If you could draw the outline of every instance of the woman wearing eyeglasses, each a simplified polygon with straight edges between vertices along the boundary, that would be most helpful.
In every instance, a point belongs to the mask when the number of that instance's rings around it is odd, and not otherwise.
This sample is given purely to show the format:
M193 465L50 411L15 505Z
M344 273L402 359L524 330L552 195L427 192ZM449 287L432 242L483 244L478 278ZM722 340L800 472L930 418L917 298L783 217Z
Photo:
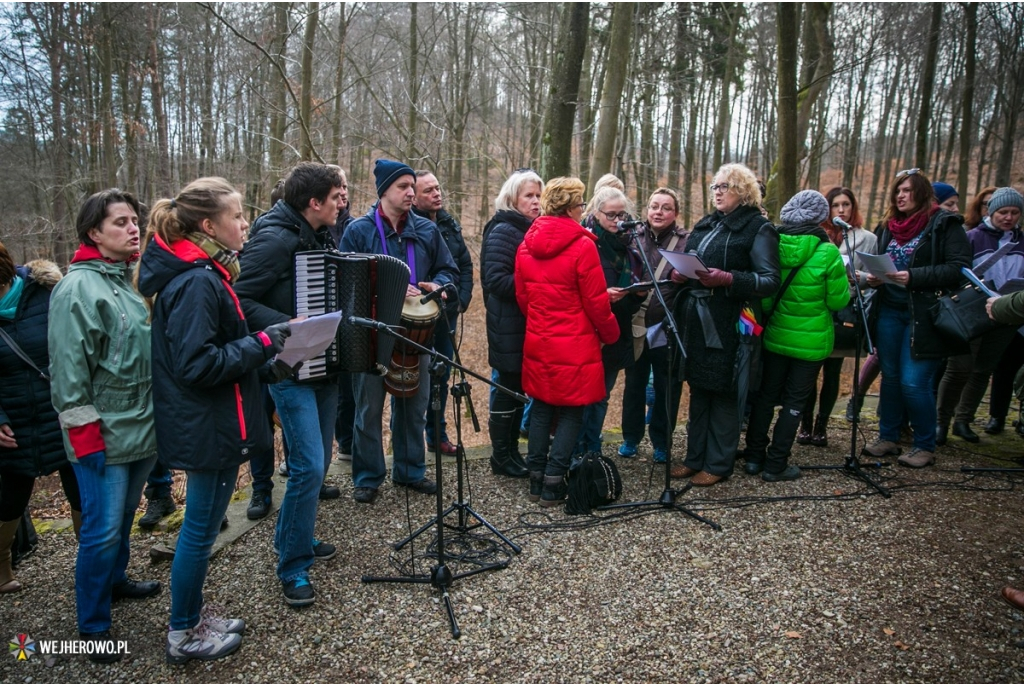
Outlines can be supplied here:
M965 214L964 225L965 230L970 230L978 227L989 214L989 202L993 193L997 190L997 186L988 186L981 189L968 205L967 210Z
M596 245L597 237L582 226L584 184L578 178L558 177L547 182L541 197L542 214L531 226L517 252L515 268L515 295L527 322L522 365L522 389L534 400L529 433L528 460L531 502L540 500L542 506L557 506L565 499L567 489L565 478L582 421L584 407L606 397L601 346L614 344L620 337L619 325L612 313ZM553 441L548 436L557 410L558 418Z
M634 315L632 329L635 363L626 369L622 408L623 443L617 452L621 457L630 458L637 456L638 443L644 438L647 388L653 370L654 401L650 421L650 436L655 464L667 461L670 440L675 428L682 388L677 368L670 379L669 368L668 339L665 331L659 331L667 315L654 292L649 292L640 310ZM658 286L667 305L672 308L681 282L685 281L660 254L659 249L670 251L684 251L689 233L677 225L679 199L675 191L662 187L653 192L647 203L645 224L637 227L637 247L643 250L653 274L645 271L639 277L644 281L674 281Z
M888 210L876 233L879 237L877 254L889 254L897 270L883 279L868 276L868 286L879 289L873 310L874 334L882 375L879 409L879 438L864 448L863 453L876 458L900 454L898 443L904 414L908 414L913 432L913 449L897 458L899 464L913 468L922 468L934 464L936 439L936 406L933 380L942 359L949 355L949 350L935 330L930 310L937 300L936 291L955 289L963 279L960 269L971 264L971 250L958 215L938 207L931 183L917 168L899 172L890 188Z
M619 327L619 338L615 343L603 346L601 355L604 369L605 397L584 409L583 424L576 446L576 453L600 452L602 448L601 433L608 406L608 396L616 381L619 371L634 365L631 317L640 309L646 293L628 293L623 289L638 281L642 270L639 256L630 245L630 232L618 230L618 222L629 220L629 201L622 191L606 185L594 195L588 206L588 217L583 224L597 237L597 249L613 314Z
M715 210L696 224L687 242L687 252L696 254L708 268L699 273L699 280L690 280L676 306L685 344L684 376L690 388L687 456L682 466L673 470L673 477L691 477L693 485L712 486L733 472L750 372L749 363L758 340L755 335L741 334L741 327L748 332L748 317L741 318L747 308L760 320L761 300L774 294L780 286L779 233L760 212L761 194L754 172L741 164L727 164L719 169L711 186Z

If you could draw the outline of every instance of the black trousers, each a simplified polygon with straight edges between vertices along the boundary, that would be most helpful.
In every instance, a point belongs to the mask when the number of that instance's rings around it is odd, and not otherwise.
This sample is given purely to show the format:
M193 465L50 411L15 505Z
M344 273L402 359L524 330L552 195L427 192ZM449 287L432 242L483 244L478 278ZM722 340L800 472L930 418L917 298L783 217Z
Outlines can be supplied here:
M1024 337L1017 331L1004 352L992 376L990 403L990 417L1006 419L1013 394L1014 380L1017 372L1024 363Z
M806 361L763 350L763 373L761 387L754 399L748 423L746 438L747 461L763 461L765 472L778 473L785 469L808 396L814 393L816 380L824 360ZM782 405L770 443L768 433L776 407Z
M25 511L34 488L35 477L0 470L0 522L7 522L19 519ZM58 469L62 487L72 509L80 512L82 507L77 479L71 463L67 462Z

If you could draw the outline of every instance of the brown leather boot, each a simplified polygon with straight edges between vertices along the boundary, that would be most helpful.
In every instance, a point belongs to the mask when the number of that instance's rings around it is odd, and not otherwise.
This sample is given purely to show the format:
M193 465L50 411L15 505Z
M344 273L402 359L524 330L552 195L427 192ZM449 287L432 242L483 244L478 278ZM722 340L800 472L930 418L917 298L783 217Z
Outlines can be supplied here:
M23 589L23 585L15 578L12 567L12 547L15 536L21 521L20 517L12 521L0 522L0 594L17 592Z

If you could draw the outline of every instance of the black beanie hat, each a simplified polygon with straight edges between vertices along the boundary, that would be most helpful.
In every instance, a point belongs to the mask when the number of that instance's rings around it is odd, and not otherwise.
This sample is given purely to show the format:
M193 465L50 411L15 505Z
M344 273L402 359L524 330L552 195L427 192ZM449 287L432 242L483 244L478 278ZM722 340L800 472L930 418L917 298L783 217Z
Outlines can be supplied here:
M374 172L377 194L378 198L382 196L390 186L400 177L404 175L412 175L415 179L415 173L413 169L404 163L385 159L379 159L375 161Z

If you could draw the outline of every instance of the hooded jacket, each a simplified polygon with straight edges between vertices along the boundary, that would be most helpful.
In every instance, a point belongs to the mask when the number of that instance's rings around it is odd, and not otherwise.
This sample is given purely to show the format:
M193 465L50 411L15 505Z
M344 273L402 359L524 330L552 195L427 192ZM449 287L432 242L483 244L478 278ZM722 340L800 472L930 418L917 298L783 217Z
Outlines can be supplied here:
M50 384L25 362L0 337L0 425L9 423L18 445L15 449L0 448L0 472L35 477L51 474L67 462L59 420L50 398ZM49 361L47 342L49 307L51 291L61 278L61 272L53 262L38 260L16 268L17 275L26 281L13 318L0 318L0 326L43 373L48 371Z
M190 471L217 471L237 466L271 445L271 436L263 406L257 369L268 360L271 348L249 332L243 311L224 270L201 249L186 239L168 245L156 237L143 254L140 266L139 287L143 295L154 299L152 317L153 397L161 462L169 468Z
M779 256L781 269L780 278L783 284L794 269L799 268L777 305L774 297L764 298L762 305L769 322L763 334L763 346L774 353L807 361L817 361L828 357L833 350L834 336L832 312L842 309L849 301L850 295L845 267L838 248L830 242L824 230L818 224L803 224L795 226L780 226Z
M522 373L523 389L528 395L554 406L583 406L605 398L601 344L614 344L620 336L619 325L612 313L596 245L596 237L570 218L562 216L542 216L534 221L517 253L515 269L515 295L526 320Z
M70 461L102 451L106 453L106 464L125 464L154 457L157 453L152 400L151 336L148 308L132 284L132 269L128 262L111 262L103 258L96 247L80 245L65 276L56 286L51 296L48 341L51 375L51 398L64 432L66 452Z

